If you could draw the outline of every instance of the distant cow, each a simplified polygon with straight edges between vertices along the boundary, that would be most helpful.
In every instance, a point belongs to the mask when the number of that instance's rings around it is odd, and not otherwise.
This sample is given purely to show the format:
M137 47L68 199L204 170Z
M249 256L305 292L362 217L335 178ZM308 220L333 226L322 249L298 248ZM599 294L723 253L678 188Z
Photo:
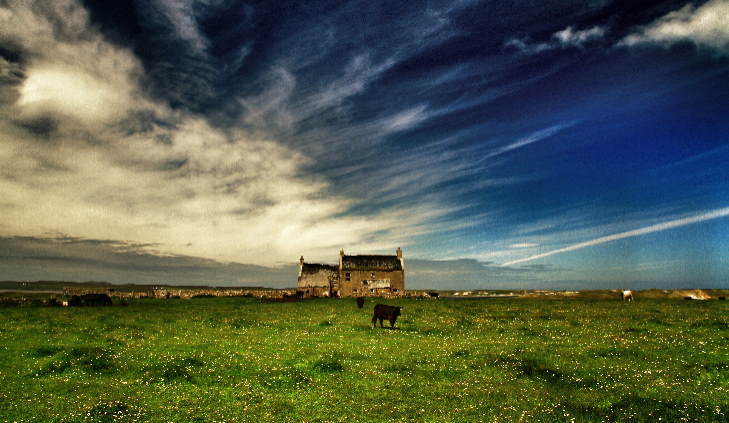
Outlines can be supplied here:
M59 307L62 305L60 301L55 298L49 298L46 303L47 306Z
M428 292L428 295L433 298L437 298L436 299L439 297L439 293L437 292Z
M389 320L392 329L394 326L398 316L400 315L402 307L394 306L390 306L381 304L377 304L374 308L374 313L372 319L373 328L377 326L375 325L378 319L382 329L383 325L383 319Z
M366 300L362 297L358 297L356 300L357 306L359 308L363 308L365 301Z
M631 290L623 290L622 293L622 300L625 301L633 301L633 294Z
M112 302L111 298L106 294L85 294L80 296L74 295L69 299L68 304L70 306L111 306Z

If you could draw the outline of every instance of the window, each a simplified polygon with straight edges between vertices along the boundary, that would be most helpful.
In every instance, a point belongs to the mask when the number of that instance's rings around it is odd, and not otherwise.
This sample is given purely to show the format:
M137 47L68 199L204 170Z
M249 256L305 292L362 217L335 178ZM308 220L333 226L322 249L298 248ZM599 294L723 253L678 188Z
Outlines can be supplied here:
M374 289L370 289L370 292L373 293L376 291Z
M351 276L349 272L346 272L345 275L345 279L346 281L350 281L351 280Z
M366 286L367 284L368 286L368 281L366 280L362 280L362 284Z
M357 289L355 288L353 288L352 292L355 293L357 293Z
M371 272L371 279L375 279L375 272Z

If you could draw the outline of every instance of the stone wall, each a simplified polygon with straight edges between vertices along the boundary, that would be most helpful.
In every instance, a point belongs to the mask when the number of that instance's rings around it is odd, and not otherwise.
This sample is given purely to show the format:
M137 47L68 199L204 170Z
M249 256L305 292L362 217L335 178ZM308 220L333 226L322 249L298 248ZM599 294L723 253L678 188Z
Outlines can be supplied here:
M191 298L197 296L211 296L215 297L236 296L249 296L261 298L282 298L284 294L295 295L296 289L267 289L257 288L253 289L239 288L234 289L216 288L196 288L192 289L182 287L178 288L172 287L156 288L140 291L120 291L113 288L77 288L65 287L63 291L63 295L68 296L90 294L99 294L103 293L115 298L157 298L161 299L172 298Z

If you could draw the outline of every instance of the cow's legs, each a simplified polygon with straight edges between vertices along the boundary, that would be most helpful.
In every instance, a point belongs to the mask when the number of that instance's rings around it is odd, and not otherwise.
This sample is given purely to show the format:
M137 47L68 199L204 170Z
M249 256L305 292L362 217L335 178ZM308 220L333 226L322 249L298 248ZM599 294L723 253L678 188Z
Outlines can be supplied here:
M372 320L373 328L377 327L376 326L377 317L375 316L373 316L371 322Z

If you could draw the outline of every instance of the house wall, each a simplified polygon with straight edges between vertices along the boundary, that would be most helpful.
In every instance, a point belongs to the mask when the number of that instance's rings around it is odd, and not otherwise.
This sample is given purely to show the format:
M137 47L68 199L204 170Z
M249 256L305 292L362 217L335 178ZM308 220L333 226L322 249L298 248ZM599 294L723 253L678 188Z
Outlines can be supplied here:
M391 271L363 270L349 271L350 277L348 282L346 276L347 271L342 270L340 276L340 296L346 297L404 295L404 271ZM389 288L383 287L383 282L389 279ZM373 279L372 273L375 274Z
M299 277L297 285L297 290L304 291L306 296L327 296L331 294L331 289L336 287L336 280L338 277L337 271L321 270L319 272L311 274L303 274Z

